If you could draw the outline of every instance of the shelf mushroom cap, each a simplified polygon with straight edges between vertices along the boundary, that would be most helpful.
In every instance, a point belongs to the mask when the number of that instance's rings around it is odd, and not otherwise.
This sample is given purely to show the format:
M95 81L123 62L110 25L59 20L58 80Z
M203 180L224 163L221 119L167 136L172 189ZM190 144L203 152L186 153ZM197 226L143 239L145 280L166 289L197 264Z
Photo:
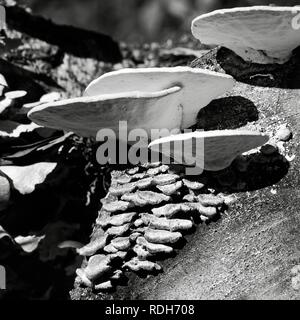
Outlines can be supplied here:
M165 128L170 130L174 128L180 128L182 117L182 108L177 102L181 93L181 87L175 86L165 90L154 92L134 92L107 94L69 99L43 104L30 110L28 117L37 124L51 128L62 129L73 132L86 137L96 137L99 130L104 128L113 130L114 134L118 135L120 121L127 121L127 125L128 131L137 128L146 130L148 134L151 134L151 129L156 129Z
M162 138L153 141L149 144L149 148L154 151L160 152L166 156L173 158L176 163L183 164L194 165L203 169L211 171L217 171L228 167L237 156L245 152L258 147L266 143L270 139L267 135L256 132L244 130L217 130L213 131L198 131L180 134Z
M276 63L282 64L289 60L293 50L300 46L300 32L293 26L293 22L300 10L295 7L252 6L254 7L242 7L218 10L205 14L201 15L193 20L192 25L192 34L204 44L211 45L219 45L227 48L233 51L246 61L263 64Z
M182 67L165 67L161 68L153 68L123 69L107 73L101 76L90 83L86 89L84 94L87 96L93 96L103 94L113 94L132 91L153 92L162 90L176 86L181 86L181 91L177 101L182 107L183 111L183 117L180 129L187 128L195 124L199 110L207 105L214 99L232 88L235 82L231 76L224 74L198 68ZM167 106L162 106L162 109Z

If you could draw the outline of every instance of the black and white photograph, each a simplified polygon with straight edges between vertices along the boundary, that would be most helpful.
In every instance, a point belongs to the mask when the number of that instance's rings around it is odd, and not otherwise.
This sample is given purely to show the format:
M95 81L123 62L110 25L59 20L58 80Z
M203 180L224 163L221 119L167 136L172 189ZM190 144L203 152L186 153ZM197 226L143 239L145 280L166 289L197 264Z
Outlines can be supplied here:
M290 0L0 0L0 303L11 301L70 301L74 304L89 300L97 308L100 319L163 317L200 319L201 305L208 301L300 300L300 1Z

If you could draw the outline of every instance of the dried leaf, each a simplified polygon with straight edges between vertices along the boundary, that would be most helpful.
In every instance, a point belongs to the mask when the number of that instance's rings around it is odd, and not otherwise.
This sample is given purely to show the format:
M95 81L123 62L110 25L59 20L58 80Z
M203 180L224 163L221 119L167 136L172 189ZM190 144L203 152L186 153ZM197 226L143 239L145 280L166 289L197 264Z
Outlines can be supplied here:
M4 156L3 158L8 159L20 158L29 154L32 152L37 151L44 151L48 149L57 144L62 143L65 139L71 135L71 133L68 134L63 136L55 139L53 137L44 139L40 141L31 144L25 145L15 146L11 147L11 150L20 150L16 152L15 153ZM41 129L42 127L38 128Z
M24 236L18 236L14 238L15 242L20 245L25 252L30 253L37 249L39 242L45 238L45 235L41 236L37 236L34 235L30 236L22 237Z
M56 167L57 163L43 162L23 167L19 166L0 166L0 170L9 177L12 181L15 188L22 194L28 194L34 191L37 184L43 183L46 178Z
M9 159L14 159L21 158L29 154L38 148L36 147L31 147L33 148L24 149L26 150L19 151L13 154L6 156L5 156L2 158Z
M57 144L64 142L67 138L74 134L75 133L70 132L68 133L67 133L61 137L58 138L50 141L49 143L43 146L38 148L37 151L44 151L52 147Z
M1 225L0 226L0 239L4 238L5 237L9 237L11 239L13 238L5 231Z
M0 121L0 129L1 127L0 133L0 137L7 137L16 138L20 137L21 134L27 132L31 132L40 127L40 126L32 122L33 123L27 124L21 124L17 122L7 120L4 120Z

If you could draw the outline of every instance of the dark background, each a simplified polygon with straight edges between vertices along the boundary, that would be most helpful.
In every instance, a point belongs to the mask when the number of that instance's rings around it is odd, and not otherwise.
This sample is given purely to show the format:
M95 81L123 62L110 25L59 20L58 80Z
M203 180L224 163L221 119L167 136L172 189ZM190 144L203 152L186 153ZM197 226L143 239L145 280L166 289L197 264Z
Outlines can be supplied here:
M239 6L266 5L270 4L281 5L297 5L300 1L292 0L195 0L18 0L17 3L24 3L30 6L33 12L44 16L58 23L65 24L69 24L87 29L103 32L113 36L116 40L125 41L161 41L168 38L173 38L181 35L185 32L189 32L191 21L195 16L220 8L227 8Z

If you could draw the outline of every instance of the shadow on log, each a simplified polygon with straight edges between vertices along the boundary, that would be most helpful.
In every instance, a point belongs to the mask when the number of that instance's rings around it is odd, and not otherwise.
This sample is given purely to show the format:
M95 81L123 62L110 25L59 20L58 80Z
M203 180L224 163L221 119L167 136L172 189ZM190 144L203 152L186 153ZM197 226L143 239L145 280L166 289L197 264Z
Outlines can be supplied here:
M266 65L247 62L230 50L222 47L217 52L216 60L226 73L231 75L238 81L253 85L265 87L271 87L295 89L300 89L300 59L299 48L294 51L294 54L289 61L283 64L268 64Z
M221 98L214 100L208 105L200 110L197 116L197 123L196 125L197 129L212 130L235 129L239 128L245 125L249 122L256 121L258 120L258 111L256 107L252 101L241 96L233 96L229 97Z

